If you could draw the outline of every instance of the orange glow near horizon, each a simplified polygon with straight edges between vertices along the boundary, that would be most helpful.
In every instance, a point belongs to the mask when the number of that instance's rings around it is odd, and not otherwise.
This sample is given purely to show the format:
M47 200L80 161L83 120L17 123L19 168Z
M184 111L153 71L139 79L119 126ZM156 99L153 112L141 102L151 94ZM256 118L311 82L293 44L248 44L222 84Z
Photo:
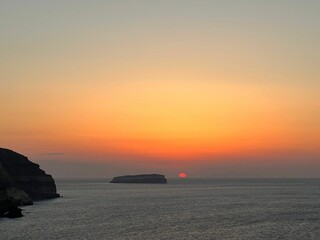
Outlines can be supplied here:
M87 108L91 113L92 118L80 123L78 131L82 131L87 137L95 139L94 143L104 149L112 149L116 151L132 154L178 159L191 159L208 155L223 154L239 154L243 152L259 152L272 149L277 150L312 146L311 142L299 142L300 138L307 133L305 128L292 130L292 128L304 124L302 118L300 123L291 123L291 114L286 111L291 107L291 103L282 100L283 94L274 89L263 89L252 85L220 84L204 81L200 82L188 81L161 81L137 81L113 87L107 98L100 101L87 102ZM295 106L297 111L304 111L299 106ZM76 115L89 115L84 112ZM318 144L313 138L312 143Z
M90 154L98 154L118 153L132 155L181 160L186 159L197 159L209 156L234 155L246 153L259 154L270 151L278 151L292 149L308 149L315 150L319 144L320 140L317 134L318 128L309 129L307 119L302 114L307 110L304 105L297 105L285 99L297 97L289 92L284 99L284 93L267 85L263 88L248 84L242 84L218 83L206 81L165 81L161 80L147 81L137 81L131 82L124 82L120 84L114 84L104 88L84 89L78 94L72 92L73 98L65 103L53 95L47 97L46 103L55 101L59 109L59 114L54 116L54 108L41 107L41 100L36 98L29 106L38 105L34 110L35 114L39 113L37 120L29 116L16 120L16 125L26 132L26 137L31 141L38 142L37 151L42 152L50 151L53 146L60 148L69 148L75 152L85 150ZM301 113L301 119L292 120L292 109ZM98 90L88 98L83 99L83 91L92 92ZM9 130L13 123L8 118L4 124ZM311 95L310 102L314 104Z

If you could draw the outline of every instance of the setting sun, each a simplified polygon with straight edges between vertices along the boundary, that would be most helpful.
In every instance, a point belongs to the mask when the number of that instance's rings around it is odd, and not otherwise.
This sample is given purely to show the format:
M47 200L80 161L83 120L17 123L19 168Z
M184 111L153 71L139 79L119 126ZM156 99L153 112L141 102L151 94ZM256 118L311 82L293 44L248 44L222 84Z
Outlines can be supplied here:
M182 172L179 174L179 178L186 178L187 176L187 174Z

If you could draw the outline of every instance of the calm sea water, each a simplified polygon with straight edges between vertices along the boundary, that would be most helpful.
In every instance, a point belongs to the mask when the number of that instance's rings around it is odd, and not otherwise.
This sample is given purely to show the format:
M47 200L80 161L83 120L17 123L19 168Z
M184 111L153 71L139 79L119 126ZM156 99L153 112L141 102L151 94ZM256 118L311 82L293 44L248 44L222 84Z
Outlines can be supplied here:
M109 184L107 180L86 180L56 180L58 191L64 196L59 199L37 202L32 206L24 207L24 217L20 219L0 219L0 239L147 239L255 239L288 239L292 240L315 239L320 239L320 179L189 179L185 180L169 179L169 184L163 185L133 184Z

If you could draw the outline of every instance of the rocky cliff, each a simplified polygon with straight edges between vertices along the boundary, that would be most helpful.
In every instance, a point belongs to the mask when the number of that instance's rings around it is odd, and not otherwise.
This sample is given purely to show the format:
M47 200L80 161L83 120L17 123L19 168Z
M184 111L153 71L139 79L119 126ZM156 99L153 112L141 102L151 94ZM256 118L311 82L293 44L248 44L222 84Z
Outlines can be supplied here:
M51 175L46 174L45 171L41 170L38 165L28 160L28 158L20 154L8 149L0 148L0 168L3 176L3 179L7 179L7 181L2 180L1 182L8 182L22 190L30 196L33 200L37 200L60 197L57 193L55 183Z
M114 177L111 182L112 183L167 183L167 181L164 175L156 174L143 174L141 175L129 175Z
M56 186L52 177L39 168L39 165L28 160L28 158L22 155L8 149L0 148L0 216L9 216L19 215L19 209L15 206L29 205L33 203L33 200L38 200L59 197L56 191Z
M32 198L24 191L15 184L13 180L8 174L0 162L0 202L2 206L8 204L8 199L13 205L17 205L21 206L26 205L31 205L32 203Z

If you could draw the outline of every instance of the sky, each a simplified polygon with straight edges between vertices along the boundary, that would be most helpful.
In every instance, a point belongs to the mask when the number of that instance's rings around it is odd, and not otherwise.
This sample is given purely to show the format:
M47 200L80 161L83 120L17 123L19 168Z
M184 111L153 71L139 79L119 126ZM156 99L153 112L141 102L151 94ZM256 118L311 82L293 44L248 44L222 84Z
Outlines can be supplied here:
M55 177L110 177L121 174L162 173L169 177L176 177L182 171L191 177L320 177L320 45L320 1L286 0L254 1L250 0L201 1L197 0L149 1L101 1L95 0L43 1L2 0L0 7L0 146L14 150L27 156Z

